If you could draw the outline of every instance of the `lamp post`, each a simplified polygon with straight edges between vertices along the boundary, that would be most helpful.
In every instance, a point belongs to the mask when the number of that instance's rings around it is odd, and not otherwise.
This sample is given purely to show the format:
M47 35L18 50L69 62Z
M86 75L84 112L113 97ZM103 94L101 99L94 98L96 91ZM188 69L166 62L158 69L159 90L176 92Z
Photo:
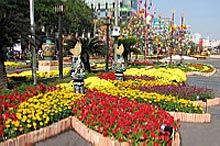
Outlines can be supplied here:
M34 21L34 0L31 0L29 1L30 5L30 17L31 33L32 37L34 41L34 46L35 44L35 31L34 24L35 26ZM33 49L31 49L32 51L32 70L33 84L35 85L37 84L37 80L36 69L37 71L36 64L36 53L35 46L30 47Z
M115 20L114 25L119 28L116 29L119 29L120 32L120 27L118 27L118 20L119 14L119 10L118 6L119 8L118 0L115 0ZM118 37L120 36L115 36L111 35L115 38L114 48L113 46L114 50L113 48L114 62L114 64L117 64L117 55L116 51L118 48Z
M105 70L108 71L108 67L109 57L109 27L111 23L111 21L109 17L107 17L105 18L106 32L106 41L107 47L107 51L106 55L107 53L106 58L106 66Z
M58 16L58 45L59 55L58 53L59 57L58 55L59 69L59 78L62 79L63 77L63 51L62 36L62 32L63 34L62 29L63 29L62 22L62 16L64 12L64 2L66 2L66 0L62 0L62 3L57 4L55 8L55 11Z

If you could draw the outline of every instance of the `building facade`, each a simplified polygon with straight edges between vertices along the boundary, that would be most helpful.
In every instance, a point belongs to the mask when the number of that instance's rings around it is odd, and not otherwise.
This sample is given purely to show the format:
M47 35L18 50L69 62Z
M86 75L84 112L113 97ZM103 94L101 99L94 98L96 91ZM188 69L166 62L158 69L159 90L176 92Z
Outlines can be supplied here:
M86 4L91 8L94 9L99 20L99 18L103 18L107 16L110 16L115 17L115 8L117 7L116 4L117 4L116 0L85 0ZM120 20L122 20L126 21L126 18L130 15L132 11L137 11L137 0L118 0L118 9L119 11L118 16Z

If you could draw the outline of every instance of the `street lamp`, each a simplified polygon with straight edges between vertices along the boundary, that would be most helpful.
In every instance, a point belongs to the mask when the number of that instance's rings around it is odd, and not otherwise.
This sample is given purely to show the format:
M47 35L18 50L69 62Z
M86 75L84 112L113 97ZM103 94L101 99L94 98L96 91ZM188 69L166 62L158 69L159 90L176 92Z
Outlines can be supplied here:
M106 37L107 49L106 62L106 66L105 70L107 71L108 69L109 55L109 27L111 23L111 21L109 17L106 17L104 22L106 26Z
M58 55L59 59L58 58L59 66L59 78L62 79L63 77L63 51L62 36L62 32L63 34L62 29L63 29L62 22L62 16L64 12L64 2L66 2L66 0L62 0L62 3L57 4L55 7L55 11L58 16L58 45L59 55L58 53L59 57Z
M29 1L30 5L30 17L31 33L32 37L34 41L34 45L35 45L35 31L34 24L35 26L34 19L34 0L31 0ZM36 53L35 46L33 46L32 47L31 51L32 49L32 70L33 84L36 85L37 83L37 76L36 69L37 71L36 64Z

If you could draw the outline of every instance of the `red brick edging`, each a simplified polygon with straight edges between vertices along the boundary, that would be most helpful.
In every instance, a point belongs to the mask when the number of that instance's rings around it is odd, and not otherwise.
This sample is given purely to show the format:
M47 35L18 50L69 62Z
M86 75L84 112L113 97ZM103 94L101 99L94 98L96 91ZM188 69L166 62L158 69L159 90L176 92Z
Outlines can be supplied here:
M190 76L191 75L197 75L204 76L208 77L214 75L216 72L217 71L215 67L213 71L209 73L201 72L186 72L186 75Z
M203 107L208 106L215 106L220 105L220 98L215 98L213 99L207 99L207 103L202 101L203 100L193 101L191 101L195 104L199 104L203 106ZM206 104L207 104L207 105L206 106Z
M125 142L120 142L110 137L104 137L99 133L95 131L88 128L75 117L69 117L51 125L44 128L18 136L18 137L10 139L0 143L0 146L32 146L36 143L40 141L45 140L49 138L59 134L67 130L71 129L76 132L86 140L92 144L94 146L130 146L133 144ZM176 132L175 137L174 139L173 137L173 146L180 146L180 136L178 132ZM146 143L142 144L146 146Z
M175 118L173 119L178 120L182 122L186 122L199 123L210 123L211 121L211 114L207 113L199 114L195 113L191 113L175 112L168 112Z
M30 132L19 136L15 138L10 139L0 143L0 146L31 146L36 143L40 141L45 140L48 138L52 137L61 133L69 129L71 129L71 122L72 118L70 117L69 117L51 125L40 129L35 131Z

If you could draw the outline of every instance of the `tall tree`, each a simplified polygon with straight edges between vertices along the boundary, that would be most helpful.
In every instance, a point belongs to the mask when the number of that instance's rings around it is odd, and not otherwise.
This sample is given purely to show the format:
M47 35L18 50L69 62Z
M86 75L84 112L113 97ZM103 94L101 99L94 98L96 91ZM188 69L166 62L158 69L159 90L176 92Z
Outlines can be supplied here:
M123 55L122 53L126 66L128 63L128 55L132 52L136 54L141 53L140 50L139 50L133 46L138 43L138 39L137 41L136 37L123 37L121 38L120 38L118 43L119 45L123 44L124 48L124 50Z
M68 28L67 32L77 32L81 34L83 31L88 32L92 29L93 22L92 17L93 19L93 13L91 9L87 6L84 0L67 0L66 4L66 8L64 18L65 16L65 21L66 21L64 25Z
M7 80L5 66L4 64L5 58L3 57L5 53L4 51L4 47L12 46L13 44L14 43L23 36L25 37L29 33L29 29L26 28L30 28L29 25L28 20L24 15L24 14L18 11L16 11L17 5L19 2L15 0L10 0L8 1L1 1L0 4L0 28L1 26L0 33L0 54L4 54L2 55L0 55L0 90L3 90L7 88Z

